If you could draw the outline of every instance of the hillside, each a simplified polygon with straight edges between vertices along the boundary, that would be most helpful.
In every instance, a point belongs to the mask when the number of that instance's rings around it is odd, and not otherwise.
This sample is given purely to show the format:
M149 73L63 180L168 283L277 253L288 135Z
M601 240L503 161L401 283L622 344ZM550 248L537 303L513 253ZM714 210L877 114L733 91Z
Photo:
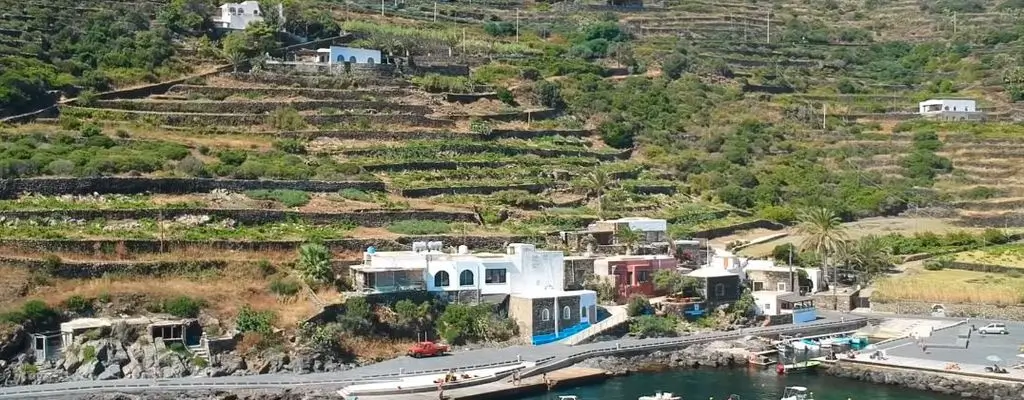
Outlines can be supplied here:
M1023 1L842 0L655 3L643 9L619 9L599 4L404 1L384 4L365 1L285 1L286 22L224 35L210 27L213 3L197 0L131 3L100 0L62 4L0 0L7 12L0 15L0 117L45 108L64 97L55 114L0 126L0 257L9 279L0 307L10 310L35 297L57 307L76 297L102 302L109 312L141 312L183 294L203 300L205 324L227 331L244 305L276 312L275 326L292 331L321 308L350 294L346 265L360 261L364 248L405 249L415 240L440 239L447 245L492 250L514 240L547 244L550 232L583 227L600 217L645 216L669 219L674 238L708 236L708 230L761 220L790 224L804 207L829 207L845 220L899 215L935 217L951 225L976 228L1024 226L1024 181L1019 181L1022 139L1019 124L1024 77L1020 70ZM393 63L301 70L281 60L292 35L379 50ZM937 97L974 97L989 115L984 123L917 120L917 101ZM296 248L320 241L332 252L334 277L326 282L303 282ZM186 77L173 84L131 92L99 93Z

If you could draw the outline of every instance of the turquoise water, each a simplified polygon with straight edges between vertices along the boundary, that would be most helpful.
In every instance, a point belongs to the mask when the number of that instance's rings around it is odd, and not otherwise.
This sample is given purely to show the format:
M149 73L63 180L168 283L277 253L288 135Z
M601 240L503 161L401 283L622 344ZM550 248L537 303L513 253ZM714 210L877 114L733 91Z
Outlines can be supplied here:
M818 374L779 376L771 369L700 369L696 370L676 370L653 373L638 373L623 377L614 378L600 384L571 388L561 388L542 395L520 398L520 400L557 400L559 394L574 394L585 400L635 400L642 395L650 395L659 390L672 392L688 400L706 400L712 397L716 400L726 400L730 394L740 395L742 400L778 400L786 386L805 386L814 392L814 400L938 400L951 400L960 398L886 385L877 385Z

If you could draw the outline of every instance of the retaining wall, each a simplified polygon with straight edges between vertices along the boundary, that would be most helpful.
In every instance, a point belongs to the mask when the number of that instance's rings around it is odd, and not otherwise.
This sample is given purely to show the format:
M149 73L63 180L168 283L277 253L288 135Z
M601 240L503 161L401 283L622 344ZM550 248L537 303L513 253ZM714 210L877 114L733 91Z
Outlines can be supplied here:
M554 109L538 110L504 113L477 115L450 115L447 117L458 119L476 119L486 121L501 121L505 122L523 120L527 121L551 119L557 117L561 112Z
M164 219L173 219L181 216L194 215L206 215L219 219L231 219L241 224L256 225L296 219L315 224L337 223L346 221L364 227L382 227L396 221L409 220L435 220L449 222L479 223L475 213L467 212L420 211L384 211L372 210L342 213L300 212L283 210L227 209L198 208L200 209L141 209L119 210L50 210L28 211L0 211L0 217L28 219L50 217L88 220L105 219L112 220L153 218L158 215Z
M766 220L756 220L754 221L746 222L728 226L703 230L694 232L693 237L698 238L715 238L730 235L736 232L753 229L760 229L779 230L784 228L784 225L774 222Z
M88 254L105 253L114 254L118 245L123 245L127 253L157 253L201 249L209 249L210 253L229 251L293 251L306 242L298 240L256 241L212 240L169 240L165 241L149 240L85 239L81 240L63 239L10 239L0 238L0 246L41 253L54 252ZM544 244L544 237L518 236L488 236L433 235L429 236L403 236L393 239L367 239L349 238L324 240L323 244L335 252L352 252L363 253L370 245L381 251L408 250L413 242L422 241L441 241L446 247L465 245L472 251L483 250L503 250L506 243L522 242L527 243Z
M46 260L29 258L0 256L0 262L11 265L19 266L34 270L44 270L50 275L61 278L74 279L98 278L108 274L117 274L158 276L188 272L223 269L228 263L222 260L157 261L110 261L62 262L55 266Z
M497 100L497 93L493 92L487 93L444 93L444 99L449 102L468 103L472 103L484 99Z
M132 121L137 120L174 126L221 125L231 126L248 125L261 125L267 122L268 115L262 114L227 114L205 113L179 113L136 111L63 106L61 111L70 115L91 118L128 120ZM304 115L305 122L312 125L369 123L380 124L398 124L436 128L446 128L455 126L454 120L429 118L421 115L409 114L337 114L333 115Z
M225 74L233 79L243 82L276 86L333 89L341 89L368 84L374 86L393 86L410 87L414 85L405 81L388 78L382 78L373 73L363 74L355 73L343 76L335 75L291 75L271 73L237 73Z
M520 185L486 186L442 187L414 188L408 189L400 189L399 192L403 197L427 197L445 194L455 195L462 194L473 194L484 195L507 190L523 190L532 193L540 193L551 185L537 184L523 184Z
M131 111L184 113L221 113L254 114L269 113L282 108L290 108L300 111L318 111L325 108L332 108L340 111L349 110L373 110L381 112L418 114L428 114L433 111L429 106L398 104L392 102L378 101L340 100L284 101L178 101L101 100L96 102L95 108L124 110Z
M272 180L205 179L201 178L158 178L136 177L97 177L95 178L24 178L0 180L0 198L12 199L25 192L47 195L80 194L98 193L103 194L132 194L155 193L178 194L209 192L215 189L220 189L237 192L259 189L291 189L312 192L334 192L349 188L367 191L385 191L383 182L351 181Z
M531 139L550 136L579 137L590 137L594 132L586 129L572 130L529 130L495 129L485 134L462 132L454 132L447 130L372 131L347 131L325 130L321 131L313 130L301 131L267 132L275 136L306 139L325 138L332 138L362 140L426 140L449 139L488 140L503 138Z
M186 95L192 94L205 96L216 99L221 99L234 96L292 97L303 97L316 100L359 100L366 97L379 98L390 98L407 96L412 93L405 89L394 87L367 89L358 89L330 88L304 87L300 88L290 87L227 87L178 84L169 88L167 93Z
M542 157L588 157L606 161L628 158L632 151L627 150L619 153L612 153L596 152L583 149L576 150L562 149L543 149L527 147L514 147L501 145L470 143L442 143L437 151L452 152L463 154L469 154L490 152L512 156L530 154ZM371 156L383 151L378 148L355 148L342 150L342 154L357 156Z
M878 384L894 385L918 390L945 394L951 396L984 400L996 400L1020 398L1020 394L1024 392L1024 383L994 379L990 376L976 376L982 374L973 374L961 372L919 370L903 367L897 368L852 361L840 360L839 362L831 364L827 370L828 374L842 378L853 379Z
M907 315L914 315L931 316L933 305L941 304L947 317L998 319L1024 321L1024 306L1018 305L961 304L934 302L917 302L907 301L883 302L872 300L870 309L875 312L893 313Z

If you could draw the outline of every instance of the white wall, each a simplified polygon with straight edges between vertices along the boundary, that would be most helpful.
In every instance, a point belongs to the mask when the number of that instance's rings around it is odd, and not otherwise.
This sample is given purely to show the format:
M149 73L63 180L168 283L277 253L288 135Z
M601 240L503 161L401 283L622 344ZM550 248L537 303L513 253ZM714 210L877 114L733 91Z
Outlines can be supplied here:
M589 316L591 306L595 306L595 311L596 313L597 297L596 292L590 291L585 291L580 293L580 305L581 309L587 309L587 313L586 317L581 311L580 316L580 323L589 322ZM597 319L596 314L593 318Z
M756 315L768 315L770 316L779 315L780 311L778 308L777 293L773 292L752 292L751 294L755 301Z
M509 277L511 282L511 293L521 293L562 288L564 281L564 256L562 252L556 251L537 251L534 245L526 244L510 244L514 254L509 255L512 262L516 267L516 273Z
M942 112L948 111L957 112L977 112L976 101L972 100L939 99L942 105ZM930 102L923 102L919 104L919 110L921 113L925 113L926 103Z
M263 14L260 9L257 1L245 1L240 3L225 3L220 8L221 14L219 18L215 19L216 22L220 22L224 27L232 29L245 29L251 23L263 20ZM235 12L231 13L232 8Z
M329 63L333 64L337 63L352 62L353 58L355 64L378 64L382 61L382 56L379 50L362 49L339 46L331 46Z

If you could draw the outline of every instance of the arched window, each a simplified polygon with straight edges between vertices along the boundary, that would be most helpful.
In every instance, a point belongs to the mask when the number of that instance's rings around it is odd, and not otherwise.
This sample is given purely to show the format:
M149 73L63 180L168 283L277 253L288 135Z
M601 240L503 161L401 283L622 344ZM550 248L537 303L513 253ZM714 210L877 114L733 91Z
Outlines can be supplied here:
M566 306L564 306L562 312L562 316L564 320L569 320L571 316L571 311L570 307Z
M470 286L474 285L474 275L472 271L468 270L465 270L460 273L460 286Z
M349 62L353 64L357 63L357 60L355 56L350 56L349 58ZM341 61L340 58L342 56L339 56L339 61Z
M581 314L581 319L589 318L588 317L588 309L586 306L582 306L580 310Z
M541 310L541 317L542 321L549 321L550 319L550 310L546 308L545 308Z
M336 60L339 64L340 63L344 62L344 56L342 55L338 55Z
M434 287L446 287L450 285L450 278L448 272L444 271L438 271L434 276Z
M367 64L374 64L375 62L373 58L372 57L368 57L370 58L367 58Z
M258 10L253 10L253 15L258 16L260 11L257 9Z
M234 7L230 7L232 8L229 8L229 14L234 15L236 14L236 9Z

